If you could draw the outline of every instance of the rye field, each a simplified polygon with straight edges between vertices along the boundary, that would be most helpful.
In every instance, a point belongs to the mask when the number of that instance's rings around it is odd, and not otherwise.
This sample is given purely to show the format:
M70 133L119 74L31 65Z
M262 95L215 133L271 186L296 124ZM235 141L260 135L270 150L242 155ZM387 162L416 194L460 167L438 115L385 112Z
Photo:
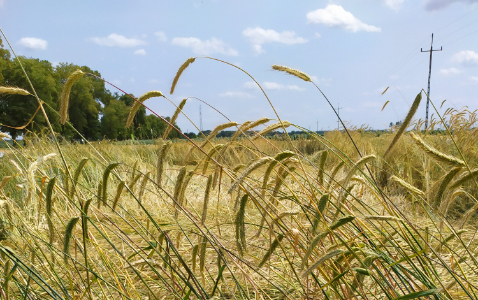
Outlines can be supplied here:
M477 232L478 188L476 111L448 109L424 130L424 122L414 116L419 105L428 99L425 91L418 92L402 124L386 132L375 132L353 127L320 135L285 120L264 118L237 123L229 119L199 139L158 139L151 145L142 145L132 141L119 145L111 141L74 144L62 140L48 127L42 135L26 135L27 146L9 146L0 160L0 297L4 299L478 299L478 241ZM64 84L59 114L60 122L68 124L68 92L79 78L90 75L76 70ZM137 99L129 110L128 123L132 122L139 107L151 97L165 97L161 92L151 91ZM277 71L290 73L290 80L303 80L313 83L307 73L281 66L272 66ZM182 74L195 59L191 57L180 67L171 87L172 94ZM168 130L175 130L172 125L186 104L183 100L171 118ZM13 87L2 87L2 93L32 93ZM236 131L231 138L215 138L224 129ZM288 136L287 130L303 131L299 137ZM327 106L327 100L318 88L318 94ZM275 131L283 133L270 138L267 134Z

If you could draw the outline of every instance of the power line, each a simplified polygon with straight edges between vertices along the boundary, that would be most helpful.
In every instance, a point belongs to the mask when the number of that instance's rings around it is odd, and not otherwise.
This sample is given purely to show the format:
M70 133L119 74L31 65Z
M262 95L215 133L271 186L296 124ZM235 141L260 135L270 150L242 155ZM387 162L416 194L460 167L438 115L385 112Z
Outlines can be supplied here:
M421 52L430 52L429 68L428 85L427 99L426 110L425 129L425 131L428 127L428 113L429 109L430 91L430 83L431 75L432 59L432 55L433 51L442 51L442 47L441 46L440 50L434 50L433 47L433 34L432 32L431 41L431 45L430 50L424 51L421 48Z

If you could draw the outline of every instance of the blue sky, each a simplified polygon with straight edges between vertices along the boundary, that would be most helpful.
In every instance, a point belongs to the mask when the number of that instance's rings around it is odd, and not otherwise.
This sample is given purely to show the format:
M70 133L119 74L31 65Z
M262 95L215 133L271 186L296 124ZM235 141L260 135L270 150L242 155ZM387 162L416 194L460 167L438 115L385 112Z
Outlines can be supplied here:
M434 52L431 88L431 99L439 104L446 99L442 112L448 107L477 109L478 100L478 0L377 0L293 1L269 0L254 1L244 0L162 1L140 0L64 1L0 0L0 25L18 54L48 60L53 63L65 62L88 66L99 71L106 80L137 96L151 90L160 90L176 103L187 97L197 97L213 106L232 120L237 122L275 116L267 101L246 75L226 65L208 59L198 59L183 73L173 95L169 95L170 86L178 68L188 58L194 56L210 56L236 64L250 73L264 88L282 119L315 130L330 130L337 127L337 120L333 112L312 84L273 70L270 65L277 64L301 70L310 75L335 106L341 106L340 116L351 125L367 124L376 129L386 128L389 123L403 119L417 93L427 87L429 54L419 52L430 49L431 33L434 33L434 49L444 48L442 52ZM203 129L209 129L228 120L202 103ZM166 99L154 98L147 101L147 105L160 115L171 116L175 108ZM199 101L190 99L183 110L199 126ZM197 131L182 115L177 122L183 131ZM425 105L424 101L416 114L424 119ZM382 112L385 101L391 101Z

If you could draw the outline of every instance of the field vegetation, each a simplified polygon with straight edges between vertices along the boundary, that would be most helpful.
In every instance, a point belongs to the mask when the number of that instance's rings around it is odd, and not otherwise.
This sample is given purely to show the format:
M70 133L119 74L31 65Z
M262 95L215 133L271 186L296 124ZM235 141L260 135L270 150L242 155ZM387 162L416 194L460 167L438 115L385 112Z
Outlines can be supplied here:
M68 75L58 99L52 125L46 112L43 133L26 134L27 147L11 147L0 160L0 296L5 299L289 299L475 299L478 291L477 228L474 223L478 207L476 111L450 109L432 121L429 129L423 130L423 120L413 120L414 113L427 94L419 92L402 124L386 133L379 134L358 128L329 132L323 136L277 118L245 121L241 125L228 119L200 139L170 140L169 131L181 132L173 125L187 101L181 102L173 116L166 120L167 128L151 146L125 142L122 146L108 141L71 144L52 129L61 123L81 135L68 120L69 94L81 78L98 77L83 70L76 70ZM158 91L151 91L136 99L126 109L126 125L131 125L143 102L153 97L166 97ZM1 87L3 94L36 98L33 85L28 89ZM291 74L290 80L312 81L305 73L282 66L272 66L275 70ZM286 133L276 138L264 138L268 133L279 130L300 130L304 138L292 140ZM171 94L180 82L181 73L194 66L195 58L190 58L180 68L173 81ZM236 134L227 138L215 138L224 129L234 130Z

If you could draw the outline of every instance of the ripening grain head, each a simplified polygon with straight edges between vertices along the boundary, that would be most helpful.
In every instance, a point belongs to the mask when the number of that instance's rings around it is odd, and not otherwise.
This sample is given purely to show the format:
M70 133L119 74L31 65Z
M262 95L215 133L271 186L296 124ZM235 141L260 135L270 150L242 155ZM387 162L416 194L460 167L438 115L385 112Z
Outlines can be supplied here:
M129 113L126 124L126 127L129 127L132 123L135 116L142 103L148 99L152 98L153 97L163 97L163 94L159 91L150 91L146 93L145 93L134 102Z
M394 138L383 156L385 158L391 151L403 133L408 127L414 115L418 108L422 98L421 93L419 93L416 97L408 113L399 129L395 135Z
M35 162L31 163L28 169L27 174L27 180L29 184L29 188L34 191L35 185L35 171L45 162L56 155L56 153L51 153L37 159Z
M29 95L31 94L27 91L23 89L16 87L8 87L0 86L0 94L10 94L25 95Z
M169 122L173 125L175 124L176 120L178 117L180 112L181 112L185 105L187 100L187 98L186 98L182 100L175 111ZM170 125L168 125L163 135L163 139L165 140L168 136L171 130L172 130L172 126Z
M464 161L450 155L445 154L440 152L432 147L426 144L420 137L416 135L412 132L410 132L410 135L417 145L426 153L433 158L439 161L450 165L454 165L465 166L465 165Z
M288 121L282 121L282 123L280 122L273 124L270 125L265 128L259 132L251 139L254 140L272 131L282 128L286 128L290 126L292 124Z
M171 87L170 94L173 94L177 83L182 73L189 65L195 61L195 58L191 57L184 63L181 66L177 72L177 73L174 79Z
M289 68L289 67L277 65L273 65L272 68L275 70L282 71L297 77L305 81L310 82L311 82L311 80L310 76L303 72L298 70Z
M11 139L11 136L6 133L0 132L0 140L2 140L6 138Z
M221 131L228 128L239 125L237 124L239 123L232 121L234 122L229 122L216 126L210 134L206 137L205 142L200 146L203 147L211 140Z
M394 176L391 177L391 179L399 184L413 194L420 196L425 197L425 193L417 188L406 182L400 178L394 175Z
M68 78L64 85L61 95L60 100L60 122L61 124L65 124L68 116L69 98L71 89L74 82L78 80L83 76L85 75L85 73L78 69L78 70L74 71Z

